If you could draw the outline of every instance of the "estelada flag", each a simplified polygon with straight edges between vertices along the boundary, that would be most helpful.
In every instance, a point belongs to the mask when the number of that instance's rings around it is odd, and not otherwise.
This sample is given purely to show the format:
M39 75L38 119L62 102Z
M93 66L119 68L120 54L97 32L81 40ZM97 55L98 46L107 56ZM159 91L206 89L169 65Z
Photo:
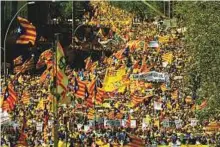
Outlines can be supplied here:
M3 104L2 105L2 109L6 111L12 111L14 108L15 104L17 100L16 92L14 91L13 86L14 85L9 84L6 89L5 91Z
M88 95L88 89L87 89L86 88L86 82L84 81L82 81L78 79L75 77L74 86L74 95L77 97L84 99L86 96L87 98L86 93L87 93ZM87 91L87 92L85 91L87 90Z
M19 29L19 33L21 33L16 42L18 44L27 44L32 43L30 44L35 45L36 38L37 34L36 31L36 27L26 19L21 17L19 17L17 18L21 26Z
M131 141L127 146L130 147L144 147L145 146L144 141L140 138L136 136L132 135L130 135Z

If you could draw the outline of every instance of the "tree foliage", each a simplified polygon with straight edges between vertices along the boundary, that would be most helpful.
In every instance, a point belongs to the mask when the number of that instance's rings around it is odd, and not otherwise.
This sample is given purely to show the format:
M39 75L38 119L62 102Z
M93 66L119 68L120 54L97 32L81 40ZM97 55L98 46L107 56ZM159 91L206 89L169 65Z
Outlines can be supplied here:
M51 11L51 13L52 17L57 18L55 17L60 17L65 20L66 19L68 19L72 17L72 14L74 10L73 9L73 3L75 3L75 13L76 17L79 17L83 15L84 10L85 2L81 1L73 1L75 2L69 1L57 1L59 2L55 2L51 3L51 7L53 11Z
M220 14L220 2L215 1L209 2L200 2L178 2L176 9L177 14L181 17L180 21L182 25L186 27L187 30L186 35L186 49L188 53L189 57L189 62L186 67L188 77L192 79L187 85L191 85L191 89L196 86L196 93L199 99L198 101L202 101L202 99L208 99L208 106L203 110L198 113L204 118L204 116L215 117L219 117L220 111L220 38Z

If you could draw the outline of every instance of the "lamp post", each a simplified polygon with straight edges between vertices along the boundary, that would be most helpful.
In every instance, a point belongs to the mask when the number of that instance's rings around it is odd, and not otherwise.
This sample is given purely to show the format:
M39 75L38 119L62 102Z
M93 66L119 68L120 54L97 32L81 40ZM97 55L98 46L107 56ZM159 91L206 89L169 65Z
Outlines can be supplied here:
M6 33L4 39L4 80L6 85L6 73L7 75L6 70L6 41L9 30L11 25L13 21L21 10L27 5L30 4L35 4L35 2L28 2L24 4L16 13L11 20L7 28Z

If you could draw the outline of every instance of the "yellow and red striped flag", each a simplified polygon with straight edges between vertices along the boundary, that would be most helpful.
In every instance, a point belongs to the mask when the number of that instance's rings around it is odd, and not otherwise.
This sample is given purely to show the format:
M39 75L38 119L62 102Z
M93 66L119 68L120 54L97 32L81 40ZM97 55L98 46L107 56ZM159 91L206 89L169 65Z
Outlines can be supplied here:
M18 44L29 44L29 42L33 45L35 45L36 37L37 36L36 31L36 27L30 23L27 19L20 17L17 18L21 26L21 34L18 38L16 42Z
M14 68L14 73L17 73L21 72L22 68L22 66L17 66L15 67Z
M16 92L14 91L13 86L12 84L9 84L6 89L5 91L3 104L2 105L2 109L6 111L10 111L14 109L15 104L17 100Z
M89 57L83 61L85 61L85 69L88 71L91 69L93 64L92 61L91 57Z
M40 81L39 79L40 83L42 83L46 80L47 76L50 76L48 75L52 76L51 71L48 69L46 69L42 74L40 77Z
M125 49L122 49L113 54L117 59L122 59L123 58L123 54L125 51Z
M58 86L58 93L62 95L63 97L63 94L67 91L68 79L68 78L65 73L66 62L65 57L64 51L60 43L58 41L57 46L57 50L56 48L57 55L56 74L55 74L57 82L56 80L56 82Z
M32 56L31 58L24 63L23 63L21 71L23 73L30 70L34 68L34 57Z
M88 84L84 81L78 80L80 79L75 78L74 88L75 94L75 96L83 99L87 96L85 95L86 93L86 84Z
M21 55L17 57L13 60L14 64L14 65L18 65L22 63L23 61L22 55Z
M19 139L17 143L16 147L28 147L27 141L26 138L27 140L27 135L23 132L21 132Z
M49 50L46 50L43 52L41 54L36 65L37 70L38 69L42 67L46 64L48 69L50 67L53 65L52 59L53 57L53 53L51 49L47 49Z
M99 104L101 104L103 102L104 98L103 96L105 95L105 91L101 88L97 88L96 98L96 102Z
M145 147L145 144L143 140L139 137L131 135L130 138L131 138L131 142L127 145L125 146L128 147Z
M94 97L93 96L95 92L94 93L96 85L96 80L93 80L89 85L89 89L88 90L89 96L86 100L86 103L88 107L93 107L94 103Z
M131 100L131 104L132 103L134 107L138 105L144 101L144 98L141 98L135 95L133 95Z
M22 100L23 104L29 104L30 102L30 94L26 91L25 91L22 96Z

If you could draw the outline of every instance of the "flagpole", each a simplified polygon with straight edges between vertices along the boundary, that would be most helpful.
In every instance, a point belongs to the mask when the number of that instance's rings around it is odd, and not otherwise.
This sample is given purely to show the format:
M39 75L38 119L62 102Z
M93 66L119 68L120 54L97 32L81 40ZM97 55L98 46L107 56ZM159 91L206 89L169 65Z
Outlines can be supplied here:
M54 90L56 87L56 81L55 72L55 68L53 65L53 79L52 83L53 81L52 86L52 91L54 96L53 97L52 107L53 113L53 117L54 121L53 119L54 124L53 122L54 126L53 130L54 138L54 145L55 147L56 132L56 128L55 130L56 126L55 128L56 122L56 113L55 115L56 111L56 103L55 105L56 101L56 96L54 94L55 91ZM52 48L55 53L53 53L53 63L56 59L56 52L55 43L52 43Z
M95 143L96 141L96 92L97 88L96 90L97 86L96 88L97 84L96 86L97 82L96 84L97 81L95 81L95 84L94 95L95 93L94 98L94 108L95 112L94 110L95 116L95 122L94 120L95 124Z
M94 104L95 116L95 143L96 141L96 90L95 93L94 100ZM95 82L95 84L96 84L96 83Z
M6 71L7 73L6 68L6 41L8 33L12 23L18 14L26 5L31 4L35 4L35 2L28 2L24 4L15 14L11 20L7 28L6 33L4 39L4 80L6 85L6 76L7 74Z
M55 101L54 105L55 107L54 110L55 108L54 114L55 118L54 116L54 126L55 124L54 133L54 147L58 147L58 127L59 123L58 116L58 94L57 96L58 92L57 79L57 63L58 65L57 58L57 46L59 39L59 35L61 34L57 33L55 35L55 57L56 65L55 63L56 67L55 71L56 69L55 73L56 71L56 73L54 77L54 80L55 84L54 84L56 88L56 92L54 93L56 93L54 103Z

